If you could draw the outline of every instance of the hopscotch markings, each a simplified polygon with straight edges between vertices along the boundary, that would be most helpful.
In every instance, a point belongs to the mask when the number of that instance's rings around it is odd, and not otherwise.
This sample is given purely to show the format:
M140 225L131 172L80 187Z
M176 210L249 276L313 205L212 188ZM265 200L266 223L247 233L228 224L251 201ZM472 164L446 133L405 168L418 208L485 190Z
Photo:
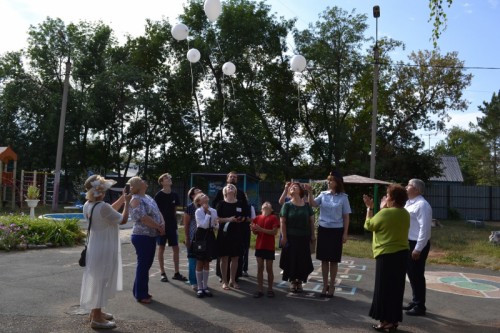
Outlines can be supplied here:
M335 282L335 294L350 295L355 295L357 288L352 286L342 284L343 281L357 282L362 279L362 275L353 271L366 271L366 265L355 265L354 261L350 260L340 262L337 274L337 278ZM303 284L303 293L296 293L288 292L286 297L290 297L318 301L328 301L332 299L328 298L322 298L318 296L323 291L323 284L321 268L321 262L314 259L313 264L318 268L310 274L310 278L308 279L307 283ZM288 281L282 281L277 286L277 288L288 290L290 285Z

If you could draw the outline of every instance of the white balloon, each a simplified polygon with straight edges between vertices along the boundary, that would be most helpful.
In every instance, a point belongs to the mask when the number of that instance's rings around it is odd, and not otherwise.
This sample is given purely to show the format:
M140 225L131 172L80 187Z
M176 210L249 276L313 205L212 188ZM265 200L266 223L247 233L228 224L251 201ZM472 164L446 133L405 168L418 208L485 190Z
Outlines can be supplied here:
M210 22L215 22L222 12L222 8L220 0L205 0L204 5L204 10Z
M224 74L230 76L234 74L236 70L236 69L235 65L231 62L226 62L225 64L224 62L222 69Z
M172 36L177 40L179 41L183 40L187 38L189 33L189 30L187 26L181 23L178 24L172 27L171 32Z
M196 49L194 47L187 52L187 58L191 63L195 63L199 61L201 56L200 52Z
M306 60L304 56L300 55L294 55L291 60L291 69L295 72L303 72L306 67Z

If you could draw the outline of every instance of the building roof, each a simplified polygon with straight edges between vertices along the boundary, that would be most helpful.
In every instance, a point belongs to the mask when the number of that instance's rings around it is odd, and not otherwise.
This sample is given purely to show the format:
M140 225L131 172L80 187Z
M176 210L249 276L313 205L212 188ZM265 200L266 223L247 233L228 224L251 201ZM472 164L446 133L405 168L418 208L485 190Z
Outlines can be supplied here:
M463 177L458 160L455 156L441 156L441 162L442 174L439 176L431 177L429 181L438 182L462 182L464 181Z
M0 147L0 160L4 163L8 163L9 160L12 160L17 161L17 154L12 150L13 149L9 146L5 147Z
M392 184L389 182L380 180L366 177L357 175L351 175L347 176L344 176L343 179L344 183L353 184L378 184L387 185ZM315 180L317 181L312 181L315 182L326 182L326 180Z

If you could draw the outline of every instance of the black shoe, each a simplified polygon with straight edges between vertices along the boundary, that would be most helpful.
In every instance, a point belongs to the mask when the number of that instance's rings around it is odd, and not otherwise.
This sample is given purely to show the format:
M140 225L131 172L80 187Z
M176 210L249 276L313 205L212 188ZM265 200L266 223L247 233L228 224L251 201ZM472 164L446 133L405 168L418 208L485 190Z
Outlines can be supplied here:
M408 311L412 309L416 306L418 305L412 302L409 303L408 304L408 305L402 307L402 308L404 311Z
M404 312L407 314L405 315L414 316L424 316L426 315L426 311L417 306L415 306L411 310Z
M164 282L169 282L169 281L165 273L161 274L161 280L159 281Z
M188 280L187 278L182 275L178 272L176 273L175 273L173 277L172 278L172 279L182 281L184 282Z

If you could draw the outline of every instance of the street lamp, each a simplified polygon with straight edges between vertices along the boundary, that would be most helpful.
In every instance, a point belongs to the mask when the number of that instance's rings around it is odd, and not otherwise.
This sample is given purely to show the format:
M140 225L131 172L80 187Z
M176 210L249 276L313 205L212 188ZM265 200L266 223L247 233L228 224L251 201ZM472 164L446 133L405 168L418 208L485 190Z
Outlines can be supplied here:
M64 137L65 121L69 88L69 77L71 68L70 55L69 51L67 60L65 64L65 77L63 89L63 93L61 109L60 122L57 147L56 160L55 173L53 193L52 204L52 211L56 211L58 207L58 200L60 183L61 165L63 146ZM59 33L61 37L67 43L64 33L61 30Z
M372 118L371 148L370 163L370 178L375 178L375 173L376 155L375 151L376 145L377 119L378 90L379 66L379 59L378 36L378 19L380 16L380 6L373 6L373 15L376 20L376 40L374 48L374 67L373 90L373 95Z

